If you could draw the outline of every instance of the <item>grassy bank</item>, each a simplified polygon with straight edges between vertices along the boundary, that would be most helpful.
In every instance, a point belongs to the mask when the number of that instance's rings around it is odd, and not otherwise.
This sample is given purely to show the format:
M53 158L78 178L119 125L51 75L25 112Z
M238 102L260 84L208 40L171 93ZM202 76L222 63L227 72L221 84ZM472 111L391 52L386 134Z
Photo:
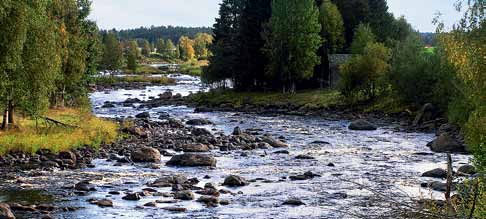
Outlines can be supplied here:
M304 110L310 110L341 109L347 109L351 108L365 113L370 112L374 112L397 113L406 111L410 111L407 106L403 104L395 98L391 96L385 96L379 97L372 101L354 100L347 99L335 90L312 90L300 91L295 94L283 94L279 92L239 92L231 90L216 90L211 92L194 94L190 97L190 101L197 105L215 107L223 104L237 108L241 107L245 105L250 105L256 107L266 107L270 106L281 107L292 106Z
M115 141L118 135L117 133L118 127L116 123L95 117L89 112L73 109L64 109L60 110L49 110L45 117L64 123L65 125L54 124L43 119L38 119L36 128L36 120L29 118L17 118L18 128L7 131L0 132L0 155L12 152L19 152L34 153L41 149L49 149L54 152L66 151L84 146L88 146L96 148L103 143L110 143Z
M163 74L164 72L158 68L147 65L139 65L137 68L137 70L135 72L127 68L124 68L123 71L124 72L127 74Z
M150 83L156 85L169 85L174 84L176 83L175 79L170 78L162 76L163 77L151 77L147 75L132 75L134 76L119 77L115 77L109 76L99 77L95 79L95 83L98 85L112 85L118 83L126 82L127 83Z
M202 72L202 68L208 65L208 61L206 60L201 60L197 61L191 61L185 62L180 64L180 71L183 75L184 74L195 76L201 76Z

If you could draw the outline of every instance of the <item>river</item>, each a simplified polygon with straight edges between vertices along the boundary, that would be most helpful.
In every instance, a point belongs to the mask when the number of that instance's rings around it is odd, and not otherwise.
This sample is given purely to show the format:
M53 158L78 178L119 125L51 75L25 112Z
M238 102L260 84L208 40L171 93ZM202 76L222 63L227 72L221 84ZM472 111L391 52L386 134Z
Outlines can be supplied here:
M422 172L439 167L445 168L445 154L433 154L425 145L436 137L432 134L407 132L400 129L399 124L381 124L377 131L350 131L347 127L350 121L336 120L329 120L325 118L281 115L272 116L230 112L194 113L194 108L183 106L165 106L148 110L155 121L158 113L165 112L178 119L207 118L216 125L201 126L215 133L230 134L237 125L242 129L260 129L276 138L283 136L291 146L288 150L291 154L282 154L272 153L279 149L250 151L243 156L241 151L222 152L213 151L218 163L216 168L180 168L163 166L159 169L151 169L142 164L128 165L120 165L104 160L94 160L95 168L72 171L56 171L53 176L63 180L81 177L95 179L91 182L97 185L97 191L85 196L66 197L62 202L65 206L79 206L83 208L73 212L61 212L55 217L64 218L216 218L222 219L239 218L265 219L270 218L353 218L382 216L390 213L391 203L395 201L404 203L409 201L409 197L442 198L443 194L419 187L422 182L434 181L434 179L420 177ZM200 187L209 181L221 187L224 177L234 173L252 181L249 186L237 188L225 188L239 194L235 195L226 194L219 198L231 201L229 205L210 208L194 201L186 201L175 203L157 204L157 208L140 207L145 203L161 199L160 197L148 196L139 201L125 201L119 196L110 195L109 191L140 191L145 185L163 175L169 175L175 173L182 173L189 177L196 177L201 180ZM184 75L172 75L177 81L177 85L148 87L140 90L123 90L103 91L92 93L90 97L94 113L101 117L130 117L149 109L129 107L101 108L105 101L121 102L128 98L136 98L147 100L169 89L174 93L188 95L192 92L206 91L198 78ZM114 208L103 208L87 203L88 198L111 198L114 203ZM309 180L291 181L286 177L311 171L321 176ZM297 207L282 205L289 198L299 198L305 205ZM187 212L176 213L160 209L171 206L187 208ZM455 165L466 163L470 157L457 154ZM295 159L295 155L308 154L316 159L307 160ZM160 192L170 192L170 188L159 190ZM163 163L171 157L162 157Z

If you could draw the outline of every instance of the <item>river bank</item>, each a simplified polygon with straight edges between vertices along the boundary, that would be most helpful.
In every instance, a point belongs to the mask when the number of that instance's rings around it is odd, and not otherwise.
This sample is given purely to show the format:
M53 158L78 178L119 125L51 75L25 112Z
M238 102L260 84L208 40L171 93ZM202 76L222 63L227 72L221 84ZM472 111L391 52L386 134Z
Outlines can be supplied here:
M436 135L405 130L399 122L389 122L378 117L374 123L376 130L359 131L348 128L352 120L327 118L318 116L299 116L284 114L262 114L221 111L202 112L191 106L183 105L188 95L204 89L195 77L177 76L177 86L153 86L132 90L123 89L99 91L91 94L93 112L100 117L129 121L132 125L123 130L125 138L114 144L102 146L86 168L77 169L63 168L24 170L6 174L0 184L0 202L9 202L18 218L41 218L48 215L54 218L132 218L136 217L193 218L208 218L216 215L221 218L359 218L364 215L371 217L399 217L399 206L374 194L369 188L392 196L401 203L414 204L410 197L432 197L440 199L444 194L420 185L439 185L440 179L422 176L423 172L436 168L444 168L446 158L441 154L433 153L426 146ZM455 155L454 169L469 162L469 155ZM147 105L148 101L162 101L161 97L168 97L168 88L172 95L162 104ZM126 100L136 98L141 101L124 106ZM181 98L180 104L173 104L173 95ZM45 204L54 206L53 211L45 211ZM101 107L108 102L113 103L113 107Z

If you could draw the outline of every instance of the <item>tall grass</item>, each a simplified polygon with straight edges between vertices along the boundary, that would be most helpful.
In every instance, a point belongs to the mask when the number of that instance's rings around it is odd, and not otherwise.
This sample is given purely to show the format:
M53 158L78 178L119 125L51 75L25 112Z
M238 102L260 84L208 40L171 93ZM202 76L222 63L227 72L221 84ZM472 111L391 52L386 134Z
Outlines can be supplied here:
M35 119L27 118L20 118L18 121L18 128L10 131L0 132L0 155L12 152L17 152L34 153L41 149L48 149L54 152L66 151L86 146L97 148L104 143L113 143L117 138L118 125L114 122L95 117L88 112L84 112L80 110L72 109L63 109L61 110L50 110L46 116L50 118L74 127L51 124L47 123L41 119L37 119L37 126Z

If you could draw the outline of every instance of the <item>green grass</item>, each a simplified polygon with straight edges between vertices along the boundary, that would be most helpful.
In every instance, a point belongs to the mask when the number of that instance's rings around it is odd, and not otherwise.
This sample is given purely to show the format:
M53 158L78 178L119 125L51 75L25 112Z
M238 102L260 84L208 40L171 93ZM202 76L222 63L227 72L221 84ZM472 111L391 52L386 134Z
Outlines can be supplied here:
M123 71L127 74L163 74L164 72L157 68L147 65L139 65L136 71L137 72L133 72L133 71L126 68Z
M98 85L112 85L116 83L126 82L127 83L150 83L156 85L171 85L176 83L175 79L170 78L162 76L163 77L151 77L147 75L135 75L133 76L120 77L116 77L108 76L95 78L95 83Z
M180 71L183 75L184 74L195 76L201 76L203 67L208 65L208 61L204 60L202 60L196 61L195 60L186 62L180 64Z
M332 106L339 105L343 97L337 91L329 90L315 90L301 91L295 94L284 94L277 92L270 92L266 93L260 92L238 92L230 90L221 90L207 93L202 93L196 94L190 97L192 102L203 105L217 106L222 104L226 104L235 107L240 107L246 104L257 106L270 106L268 105L278 106L291 105L302 108L315 109L320 109Z
M37 128L35 119L27 118L19 118L17 122L18 128L11 130L0 132L0 156L10 152L17 152L34 153L41 149L48 149L54 152L66 151L85 146L89 146L97 149L103 143L112 143L118 138L118 125L114 122L95 117L91 113L75 109L60 109L58 110L49 110L46 116L53 119L70 125L74 127L67 127L51 124L47 124L39 118Z
M205 106L216 107L223 104L230 107L237 108L247 105L251 105L255 107L266 107L271 106L280 107L291 106L302 110L313 111L332 109L336 110L341 109L352 109L356 111L365 113L380 112L391 114L406 112L412 115L412 110L395 97L390 95L381 96L372 101L368 100L354 99L347 99L336 90L309 90L299 91L295 94L284 94L277 92L239 92L232 90L215 90L210 92L191 95L189 101L200 106Z

